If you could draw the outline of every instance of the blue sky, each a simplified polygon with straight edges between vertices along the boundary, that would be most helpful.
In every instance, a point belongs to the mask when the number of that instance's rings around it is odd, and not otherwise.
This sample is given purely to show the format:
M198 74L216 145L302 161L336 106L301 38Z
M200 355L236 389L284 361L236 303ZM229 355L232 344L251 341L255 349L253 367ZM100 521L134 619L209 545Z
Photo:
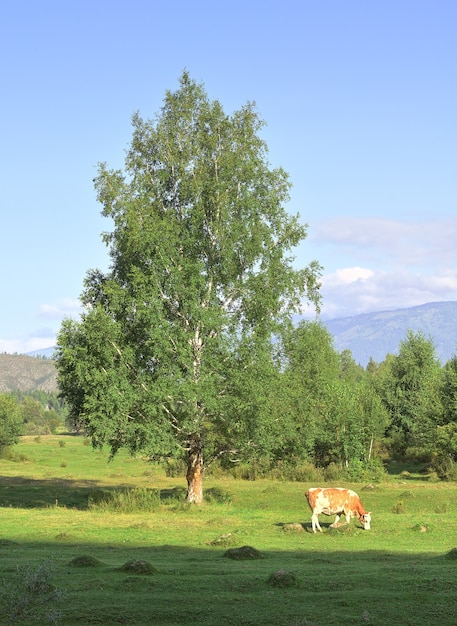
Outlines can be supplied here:
M1 273L0 352L25 352L52 346L64 315L77 316L84 277L88 268L108 268L108 255L99 233L110 229L110 221L101 218L92 183L99 161L120 168L131 136L131 114L138 110L147 119L159 111L166 89L175 89L183 69L204 86L211 98L220 100L228 113L253 100L267 125L264 131L272 166L282 165L294 184L288 209L309 225L308 237L296 252L296 264L302 267L315 258L324 266L322 316L337 317L457 298L457 37L457 4L452 0L323 1L295 0L272 1L154 0L69 0L6 0L2 5L0 50L3 96L0 101L1 221L0 269Z

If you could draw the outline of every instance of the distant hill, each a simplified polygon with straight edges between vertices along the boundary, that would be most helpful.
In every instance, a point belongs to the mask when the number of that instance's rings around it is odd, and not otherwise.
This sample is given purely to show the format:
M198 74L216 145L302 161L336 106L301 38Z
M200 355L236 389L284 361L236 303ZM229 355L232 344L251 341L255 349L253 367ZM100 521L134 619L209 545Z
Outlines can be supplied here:
M58 390L56 369L53 361L45 358L40 358L24 355L20 355L0 354L0 393L16 390L23 391L28 391L41 390L47 392L55 392Z
M40 357L51 359L53 358L56 347L52 346L44 349L37 350L30 352L27 353L27 356Z
M429 303L423 305L402 309L363 314L350 317L330 319L324 322L334 339L334 347L339 352L349 348L356 362L366 368L371 356L378 363L383 361L388 353L398 354L399 345L406 337L408 329L415 333L422 332L426 339L432 339L436 350L436 354L443 365L457 353L457 301Z

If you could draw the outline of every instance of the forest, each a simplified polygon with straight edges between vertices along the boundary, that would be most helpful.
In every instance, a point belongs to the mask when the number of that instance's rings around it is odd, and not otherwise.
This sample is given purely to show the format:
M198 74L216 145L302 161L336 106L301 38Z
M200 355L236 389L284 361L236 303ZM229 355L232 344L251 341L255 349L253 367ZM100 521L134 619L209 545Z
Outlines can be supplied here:
M382 479L386 463L395 462L421 464L428 475L435 474L437 479L457 480L457 355L442 366L436 357L433 342L421 333L408 332L396 354L389 354L381 364L371 360L365 369L356 364L349 349L339 353L334 349L332 336L323 324L317 321L302 321L275 342L271 360L262 367L268 375L259 381L254 378L250 381L252 396L250 401L255 404L262 398L262 407L256 405L255 411L262 411L265 431L255 444L252 440L248 451L240 460L222 456L217 459L217 467L238 477L252 479L268 476L290 480L307 480L313 474L327 480L342 478L357 481ZM58 393L41 391L25 392L16 391L0 395L0 413L3 426L0 435L0 445L5 449L17 441L20 435L44 435L57 432L81 432L80 424L69 416L65 401ZM185 465L178 455L164 455L161 459L171 474L185 472ZM262 395L255 390L261 381Z

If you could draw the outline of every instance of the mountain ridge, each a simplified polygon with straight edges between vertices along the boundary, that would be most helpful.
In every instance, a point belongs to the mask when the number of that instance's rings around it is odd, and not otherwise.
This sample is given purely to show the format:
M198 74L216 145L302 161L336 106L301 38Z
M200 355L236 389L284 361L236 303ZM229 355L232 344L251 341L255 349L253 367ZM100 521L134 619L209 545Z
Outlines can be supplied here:
M435 347L437 357L443 365L457 353L457 301L448 301L444 302L433 302L406 308L373 312L322 321L333 337L335 350L339 352L350 348L355 361L365 368L371 358L377 362L382 362L388 354L397 354L401 343L406 338L408 329L415 333L422 332L426 339L431 339Z

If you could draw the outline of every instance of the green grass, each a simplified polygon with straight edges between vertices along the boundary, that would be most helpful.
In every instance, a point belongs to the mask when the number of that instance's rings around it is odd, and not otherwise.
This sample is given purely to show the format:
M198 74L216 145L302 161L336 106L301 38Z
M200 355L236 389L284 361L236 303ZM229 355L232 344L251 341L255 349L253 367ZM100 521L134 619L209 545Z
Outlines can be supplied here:
M457 547L456 484L428 483L422 475L391 475L387 484L375 485L351 484L372 514L372 529L364 532L353 519L350 526L329 529L332 519L321 515L322 534L310 533L310 511L303 495L310 484L263 481L248 482L209 477L204 481L209 500L200 507L188 506L183 498L185 478L167 478L159 468L122 453L109 464L107 452L95 452L78 437L50 436L37 441L28 437L15 449L22 461L0 460L0 578L8 584L14 579L17 566L37 568L49 558L53 563L53 584L66 593L59 605L62 625L106 624L199 626L228 625L323 626L335 624L455 625L455 595L457 591L457 560L453 551ZM246 560L227 559L226 550L244 546L254 547L265 558ZM129 512L137 497L146 509ZM89 507L91 497L102 504ZM43 624L35 618L26 623ZM149 489L154 495L148 505Z

